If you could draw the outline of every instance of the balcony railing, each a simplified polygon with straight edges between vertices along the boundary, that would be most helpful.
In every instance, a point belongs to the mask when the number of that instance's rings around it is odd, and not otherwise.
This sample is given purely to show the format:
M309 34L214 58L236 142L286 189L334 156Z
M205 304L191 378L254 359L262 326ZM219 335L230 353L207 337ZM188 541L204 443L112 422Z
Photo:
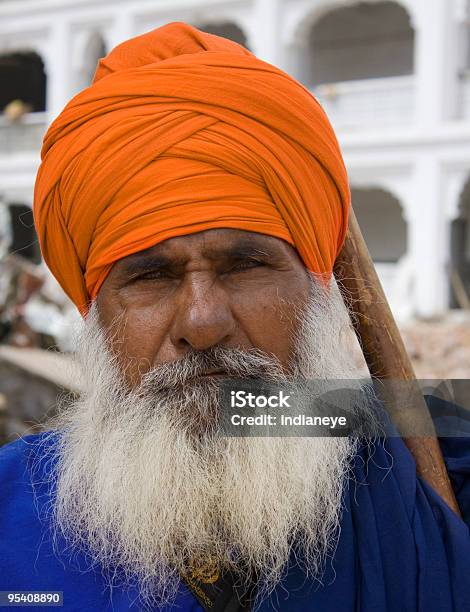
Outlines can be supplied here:
M47 125L47 113L43 112L25 114L20 120L12 122L0 116L0 155L7 155L28 152L37 152L40 150Z
M404 125L411 123L413 118L414 79L413 75L405 76L342 82L321 85L311 89L312 93L317 97L328 115L335 129L363 129L377 126Z

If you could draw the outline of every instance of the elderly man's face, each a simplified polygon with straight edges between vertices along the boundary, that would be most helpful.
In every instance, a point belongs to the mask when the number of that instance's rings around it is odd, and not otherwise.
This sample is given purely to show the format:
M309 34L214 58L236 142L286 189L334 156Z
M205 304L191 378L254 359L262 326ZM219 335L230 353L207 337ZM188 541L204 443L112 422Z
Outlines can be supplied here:
M350 319L334 283L326 289L315 275L308 273L293 249L280 240L245 231L213 230L171 240L117 262L88 315L77 342L77 356L82 372L84 393L61 410L54 425L61 431L60 455L50 483L55 497L54 513L56 529L72 546L86 544L95 562L113 577L118 567L138 582L143 596L149 603L171 601L180 586L179 578L201 561L214 560L218 567L232 570L243 587L257 574L259 593L269 593L282 578L293 550L312 576L319 574L339 531L342 494L356 441L339 437L234 437L222 435L219 384L210 374L218 371L234 378L252 377L283 384L315 379L358 378L353 355L343 336ZM122 314L122 324L112 324Z
M97 299L101 322L105 329L109 329L117 316L124 315L126 324L119 326L114 344L129 383L136 386L145 372L155 366L183 358L190 349L202 351L217 345L242 349L256 348L275 355L283 365L287 364L293 348L295 320L293 306L303 308L308 300L310 284L306 270L295 250L283 240L247 231L227 229L216 229L166 240L147 250L125 257L116 263L102 286Z

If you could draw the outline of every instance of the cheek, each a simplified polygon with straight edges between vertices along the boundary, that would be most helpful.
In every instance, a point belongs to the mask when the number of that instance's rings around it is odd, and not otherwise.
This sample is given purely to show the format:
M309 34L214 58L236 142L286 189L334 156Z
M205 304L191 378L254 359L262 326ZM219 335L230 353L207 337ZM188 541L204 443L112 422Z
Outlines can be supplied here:
M294 348L294 340L297 329L297 323L296 310L304 307L307 302L307 295L297 287L292 287L290 291L283 285L270 288L266 287L262 290L248 296L238 296L234 303L234 313L241 327L248 338L251 346L276 355L283 365L287 364ZM296 296L293 301L292 296Z
M113 350L118 357L123 372L127 381L134 387L139 382L142 376L154 365L155 359L165 341L167 328L171 317L171 310L162 306L157 309L154 305L139 306L135 304L120 307L120 313L123 317L125 324L120 325L113 339Z

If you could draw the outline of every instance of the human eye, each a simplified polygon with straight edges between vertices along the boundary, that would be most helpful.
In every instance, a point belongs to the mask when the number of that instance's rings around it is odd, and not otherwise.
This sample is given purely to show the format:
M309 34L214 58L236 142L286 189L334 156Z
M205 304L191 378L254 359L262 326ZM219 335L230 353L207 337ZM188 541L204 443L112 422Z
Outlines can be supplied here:
M255 258L248 258L235 262L230 268L229 272L232 273L240 272L257 268L265 266L265 264L262 260Z
M142 273L138 275L133 278L134 282L157 281L163 281L172 279L175 276L167 269L155 269Z

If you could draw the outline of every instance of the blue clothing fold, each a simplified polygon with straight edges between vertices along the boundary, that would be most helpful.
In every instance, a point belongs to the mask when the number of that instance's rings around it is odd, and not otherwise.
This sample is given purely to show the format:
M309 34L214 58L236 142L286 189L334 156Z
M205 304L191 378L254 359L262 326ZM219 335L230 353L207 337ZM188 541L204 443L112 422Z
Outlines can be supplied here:
M283 581L259 608L260 612L470 612L470 437L460 436L440 440L449 472L464 519L459 519L427 484L417 477L413 458L400 438L390 438L363 446L355 457L352 473L345 491L341 530L335 553L327 561L321 581L306 577L300 567L291 562ZM142 609L136 590L118 584L109 590L99 567L90 567L90 560L81 554L55 556L45 520L49 501L44 476L51 466L48 452L54 444L54 436L38 434L11 443L0 450L0 591L63 591L63 611L122 611ZM176 602L163 609L184 612L202 612L202 608L185 586L181 585ZM44 458L34 478L34 491L31 482L31 464L40 452Z

